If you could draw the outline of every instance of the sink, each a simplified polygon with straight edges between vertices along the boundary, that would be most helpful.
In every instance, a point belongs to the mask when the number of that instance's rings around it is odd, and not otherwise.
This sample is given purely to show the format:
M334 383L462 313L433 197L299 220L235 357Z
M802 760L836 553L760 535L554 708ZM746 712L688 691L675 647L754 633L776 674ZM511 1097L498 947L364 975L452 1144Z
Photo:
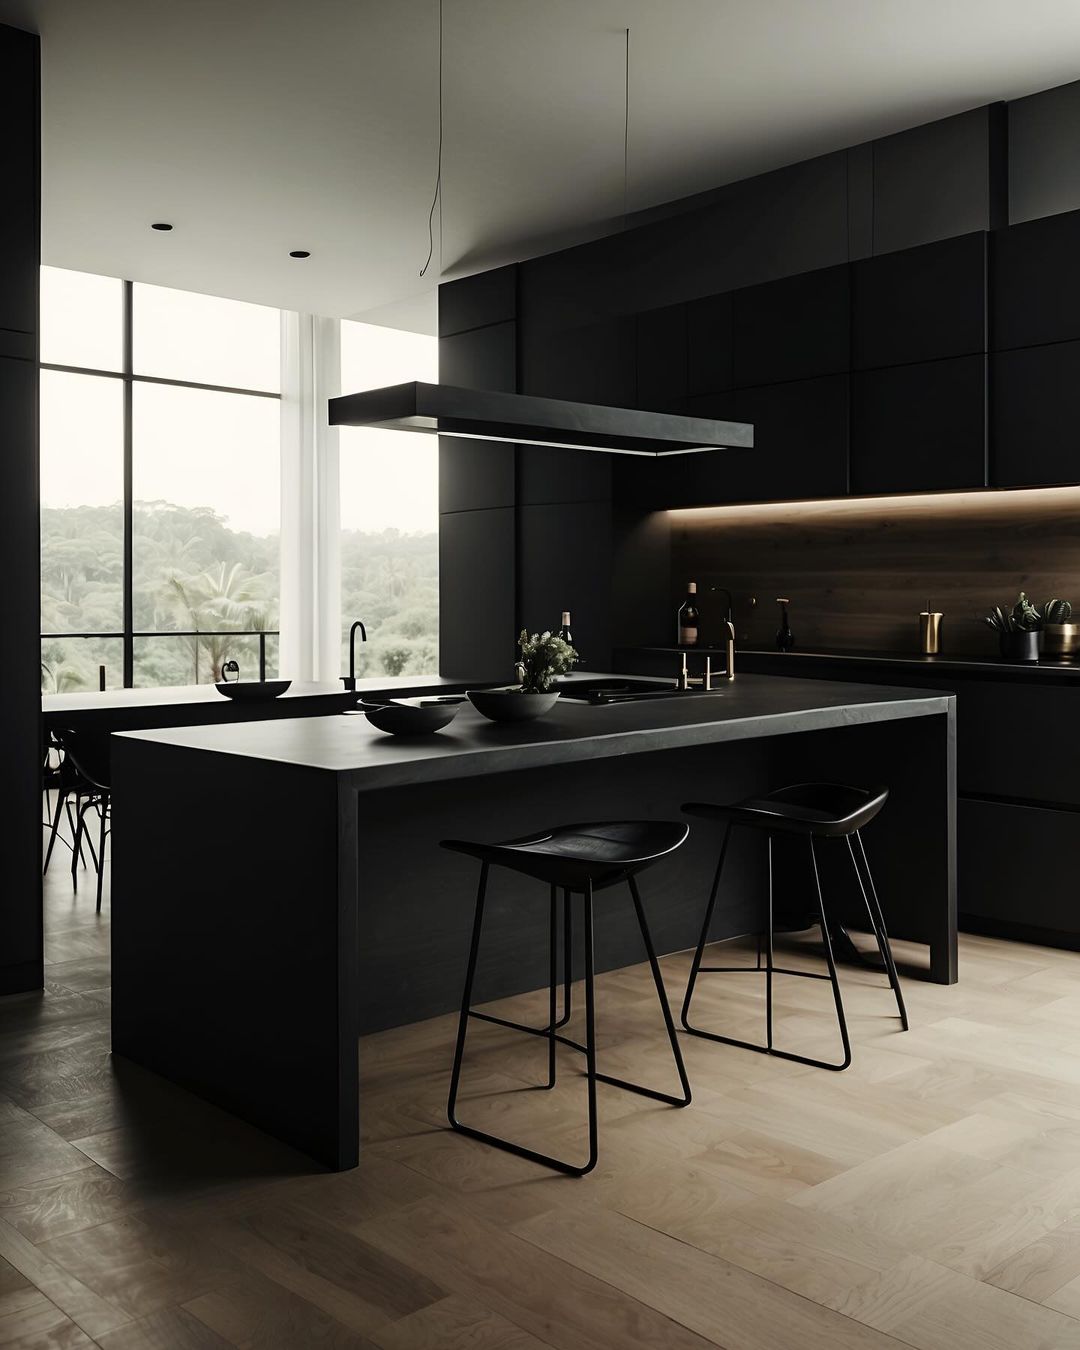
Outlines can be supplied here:
M701 692L677 690L671 682L644 679L611 677L605 678L558 681L557 686L563 699L586 702L595 705L611 703L685 696L685 692Z

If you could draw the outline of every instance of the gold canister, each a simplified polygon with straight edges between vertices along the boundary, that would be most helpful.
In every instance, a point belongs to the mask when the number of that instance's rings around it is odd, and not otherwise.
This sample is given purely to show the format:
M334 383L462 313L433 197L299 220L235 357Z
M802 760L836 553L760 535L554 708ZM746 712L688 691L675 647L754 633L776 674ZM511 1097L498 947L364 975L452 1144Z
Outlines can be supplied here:
M920 648L922 653L930 655L939 654L940 648L941 625L943 617L942 612L930 611L924 611L919 614L920 626Z
M1062 660L1075 661L1080 654L1080 623L1069 622L1057 624L1045 624L1043 630L1043 654Z

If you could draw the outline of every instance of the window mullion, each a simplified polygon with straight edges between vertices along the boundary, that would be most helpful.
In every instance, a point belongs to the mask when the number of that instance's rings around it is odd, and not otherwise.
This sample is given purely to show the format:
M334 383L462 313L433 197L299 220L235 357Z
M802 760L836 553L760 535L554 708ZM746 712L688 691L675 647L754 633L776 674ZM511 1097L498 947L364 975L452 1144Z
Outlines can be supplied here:
M134 684L133 542L133 282L125 280L123 284L123 631L123 683L125 688L131 688Z

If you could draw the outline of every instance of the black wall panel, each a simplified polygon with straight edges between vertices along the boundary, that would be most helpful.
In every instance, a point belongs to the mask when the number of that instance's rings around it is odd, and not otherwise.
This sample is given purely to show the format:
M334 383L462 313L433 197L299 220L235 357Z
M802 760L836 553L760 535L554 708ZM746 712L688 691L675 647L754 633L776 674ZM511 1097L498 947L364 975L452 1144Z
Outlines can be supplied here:
M997 350L1080 338L1080 210L1017 225L995 233L991 243L992 347Z
M997 353L991 358L992 422L991 484L996 487L1017 487L1080 483L1080 449L1077 442L1077 429L1080 425L1080 341Z
M867 369L983 352L987 348L986 234L981 232L863 260L852 266L852 332L854 369Z
M986 357L980 355L865 372L853 376L851 465L850 486L854 494L897 493L983 487L986 483Z
M547 447L522 445L518 449L517 474L517 501L522 504L535 504L577 501L611 501L613 462L624 457L602 453Z
M992 227L991 204L998 185L991 180L992 151L991 138L995 123L989 107L983 107L877 140L873 144L873 230L875 254L889 252Z
M610 502L578 502L522 506L518 515L520 557L532 563L523 567L520 588L520 623L531 632L557 629L562 609L570 608L575 644L587 668L603 670L609 668L611 649L610 623L612 546Z
M513 264L439 285L438 305L440 337L479 327L514 319L517 312L517 265Z
M849 268L844 264L735 291L733 299L733 379L736 387L751 387L849 371L850 362L850 321Z
M439 560L440 572L440 672L445 676L478 681L511 680L513 673L515 630L515 508L506 508L446 513L440 516Z
M41 802L39 508L37 389L37 346L39 261L38 90L39 49L37 36L0 26L0 116L4 130L4 192L0 214L0 328L7 330L0 359L0 501L4 518L0 534L0 572L5 578L4 622L0 628L0 664L3 692L0 714L4 769L0 787L0 815L4 822L4 872L0 890L0 995L40 988L43 982L41 883Z
M439 342L439 378L442 383L505 392L516 392L516 324L512 320L441 338Z
M0 124L3 128L3 205L0 211L0 327L36 334L38 325L38 278L37 273L39 196L38 65L36 36L7 27L0 29Z
M515 501L515 448L512 444L443 436L439 439L439 508L441 513L513 506Z

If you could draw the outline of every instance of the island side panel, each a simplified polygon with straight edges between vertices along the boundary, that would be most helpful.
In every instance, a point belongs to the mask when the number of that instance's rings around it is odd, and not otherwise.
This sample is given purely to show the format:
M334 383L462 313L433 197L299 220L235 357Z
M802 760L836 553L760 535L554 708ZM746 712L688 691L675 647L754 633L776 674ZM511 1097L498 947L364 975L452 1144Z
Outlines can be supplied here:
M355 890L344 900L339 884L338 791L333 774L119 737L113 739L113 861L112 883L113 1049L334 1168L354 1166L358 1157Z

